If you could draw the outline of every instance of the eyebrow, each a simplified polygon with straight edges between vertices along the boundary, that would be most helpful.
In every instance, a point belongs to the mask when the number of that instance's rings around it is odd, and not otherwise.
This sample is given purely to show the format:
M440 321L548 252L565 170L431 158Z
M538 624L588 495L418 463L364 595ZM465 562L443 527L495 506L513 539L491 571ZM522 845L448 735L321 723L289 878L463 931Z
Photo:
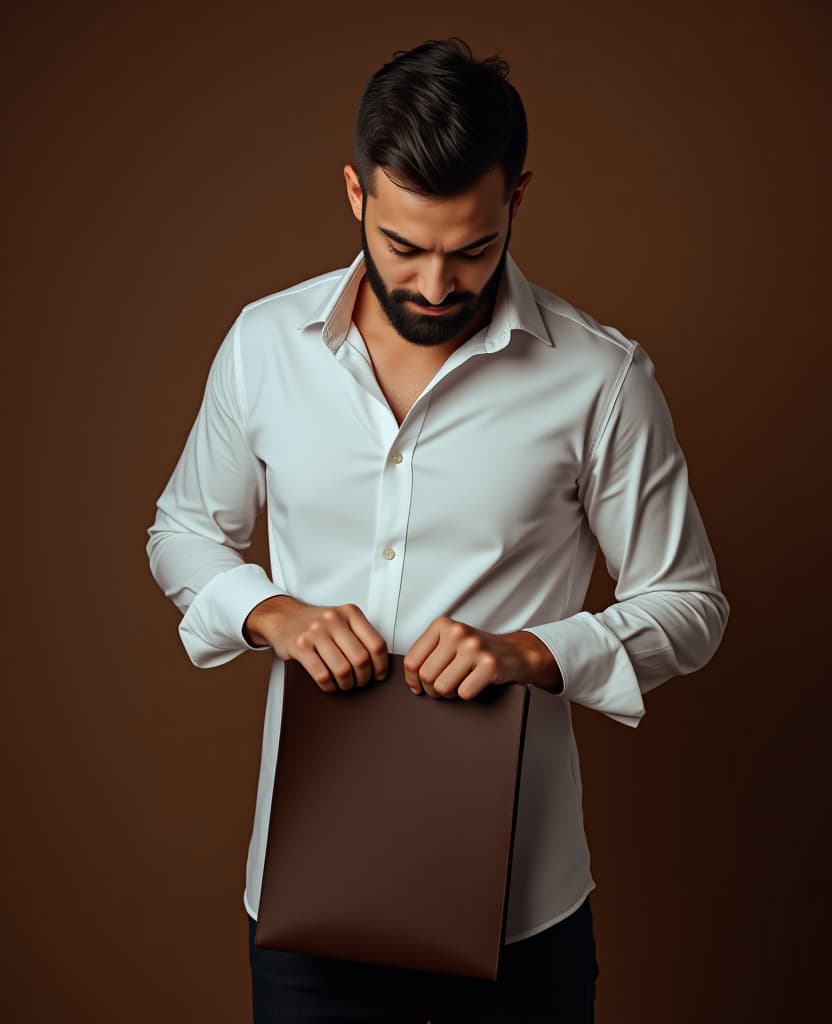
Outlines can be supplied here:
M417 246L392 230L379 226L378 230L392 240L400 244L420 252L428 251ZM450 255L464 252L469 249L476 248L489 242L498 237L500 232L498 231L484 236L458 249L451 252Z

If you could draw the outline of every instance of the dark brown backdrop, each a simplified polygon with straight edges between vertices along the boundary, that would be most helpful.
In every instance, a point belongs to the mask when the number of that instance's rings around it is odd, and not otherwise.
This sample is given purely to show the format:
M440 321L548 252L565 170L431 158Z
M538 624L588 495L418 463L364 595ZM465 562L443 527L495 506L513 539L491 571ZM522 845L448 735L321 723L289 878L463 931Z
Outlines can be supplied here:
M342 186L356 104L367 77L396 50L454 33L469 39L479 57L500 50L528 107L532 180L515 228L511 250L528 276L642 342L656 363L732 608L726 638L710 665L647 696L647 715L636 731L575 706L594 874L601 1024L820 1020L821 927L829 851L822 847L829 680L822 612L826 589L824 400L828 390L826 170L826 16L812 3L699 5L599 2L579 14L573 4L426 3L400 9L369 1L332 13L317 5L210 5L44 4L4 9L5 337L3 352L4 564L4 999L7 1021L245 1022L250 1009L242 889L253 805L269 658L249 653L214 671L192 668L177 637L178 614L150 577L144 547L154 508L196 412L212 354L243 303L350 261L361 243ZM588 605L595 611L612 599L612 586L598 566ZM251 558L266 560L262 521Z

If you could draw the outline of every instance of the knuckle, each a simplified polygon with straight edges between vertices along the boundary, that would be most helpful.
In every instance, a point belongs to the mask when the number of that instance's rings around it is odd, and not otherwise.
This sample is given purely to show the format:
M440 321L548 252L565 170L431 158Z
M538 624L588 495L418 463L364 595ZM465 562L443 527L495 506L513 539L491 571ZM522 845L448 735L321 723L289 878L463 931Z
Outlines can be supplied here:
M416 673L418 669L418 664L414 658L407 655L405 655L403 659L403 667L409 672Z
M454 637L461 639L467 635L467 627L463 624L459 622L452 622L448 629Z
M328 623L333 623L339 619L339 613L333 608L326 608L320 612L320 618Z
M495 655L491 652L484 652L481 658L481 664L492 674L496 673L498 666L498 661Z
M385 652L386 646L384 639L379 637L371 641L368 646L371 652L379 655Z
M482 649L482 639L476 635L467 635L460 641L460 647L464 648L467 651L474 653Z

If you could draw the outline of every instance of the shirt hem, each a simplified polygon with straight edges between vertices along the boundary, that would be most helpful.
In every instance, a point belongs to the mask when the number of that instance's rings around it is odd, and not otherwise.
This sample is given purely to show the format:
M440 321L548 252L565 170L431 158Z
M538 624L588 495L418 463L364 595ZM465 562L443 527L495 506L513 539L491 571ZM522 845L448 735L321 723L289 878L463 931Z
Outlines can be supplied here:
M592 880L577 901L570 907L556 916L521 933L505 940L504 945L511 944L531 937L558 923L575 912L589 894L596 888L596 883ZM243 892L243 904L249 916L256 921L257 917L252 911L248 901L247 890Z
M257 916L251 909L248 899L247 894L247 890L244 890L243 897L243 902L245 909L247 913L253 920L257 921Z
M590 893L596 888L596 883L592 880L577 901L569 908L554 917L527 930L504 940L504 945L512 944L531 937L558 923L576 911Z

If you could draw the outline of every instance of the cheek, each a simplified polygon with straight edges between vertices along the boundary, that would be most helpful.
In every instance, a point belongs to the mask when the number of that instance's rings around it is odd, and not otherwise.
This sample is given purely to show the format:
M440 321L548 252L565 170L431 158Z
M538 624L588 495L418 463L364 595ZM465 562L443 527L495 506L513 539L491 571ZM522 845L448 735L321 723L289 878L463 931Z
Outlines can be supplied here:
M476 265L469 269L463 269L460 276L460 284L465 291L474 294L480 293L487 284L497 265L497 261L490 260L486 263Z
M405 279L408 275L407 265L387 252L383 250L372 254L373 259L380 274L388 287L394 287L397 282Z
M408 281L413 275L412 268L405 263L396 260L392 260L386 263L384 273L386 278L393 287L400 283Z

